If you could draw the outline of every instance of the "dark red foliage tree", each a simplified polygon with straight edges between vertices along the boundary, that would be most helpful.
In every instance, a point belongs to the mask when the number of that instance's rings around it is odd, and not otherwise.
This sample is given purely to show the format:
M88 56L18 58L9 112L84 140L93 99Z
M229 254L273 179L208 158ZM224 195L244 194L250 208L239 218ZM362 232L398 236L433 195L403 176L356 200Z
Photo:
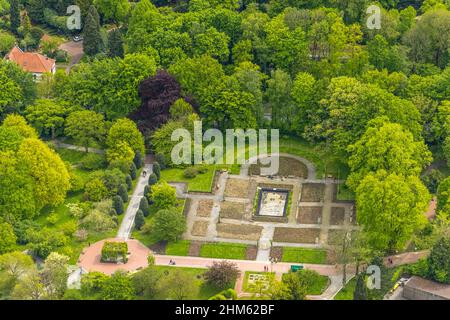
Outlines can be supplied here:
M130 118L136 122L139 129L146 135L158 128L169 120L170 116L170 107L175 101L181 97L181 88L176 79L164 70L159 70L155 76L146 79L141 82L138 92L142 102L140 108L131 114Z
M224 288L234 282L240 275L240 271L238 267L235 263L227 261L214 261L213 263L204 274L204 278L210 283L219 288Z

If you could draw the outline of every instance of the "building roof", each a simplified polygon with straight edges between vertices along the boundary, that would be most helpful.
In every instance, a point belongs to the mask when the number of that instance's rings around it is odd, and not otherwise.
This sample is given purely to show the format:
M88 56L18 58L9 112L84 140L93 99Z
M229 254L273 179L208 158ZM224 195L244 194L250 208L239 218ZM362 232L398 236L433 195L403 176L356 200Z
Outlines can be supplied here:
M55 64L55 60L34 52L24 52L18 47L16 46L7 54L6 59L14 62L20 66L21 66L23 70L34 73L42 73L51 72Z
M437 296L450 300L450 285L447 285L428 280L417 276L413 276L406 282L405 286L415 289L430 293Z

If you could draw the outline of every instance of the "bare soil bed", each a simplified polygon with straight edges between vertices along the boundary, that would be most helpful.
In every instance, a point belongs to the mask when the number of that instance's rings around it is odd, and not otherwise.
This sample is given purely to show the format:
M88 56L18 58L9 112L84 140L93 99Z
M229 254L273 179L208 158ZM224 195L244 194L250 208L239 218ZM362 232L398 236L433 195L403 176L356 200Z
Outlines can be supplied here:
M220 217L225 219L244 220L249 220L249 217L246 217L246 211L245 213L246 204L244 203L234 202L230 202L226 201L221 203L220 208Z
M297 219L297 223L302 224L321 224L322 222L322 207L320 206L317 206L313 207L299 207L298 210Z
M301 202L319 202L323 201L325 188L325 184L311 183L305 183L307 184L303 184L301 194Z
M273 258L278 259L276 260L280 261L282 260L283 252L283 247L271 247L270 257Z
M191 233L192 236L198 236L202 237L206 236L209 223L208 221L195 221L192 228Z
M210 217L212 209L214 205L214 202L211 200L200 200L198 203L197 211L196 215L199 217Z
M200 249L203 243L204 242L198 241L191 241L188 255L191 256L199 256L200 254Z
M341 207L333 207L331 210L330 224L333 225L343 225L345 221L345 208Z
M224 195L227 197L240 198L247 198L249 193L249 180L245 179L228 179L226 184L225 191Z
M300 243L311 244L316 244L316 238L318 239L320 235L320 229L310 228L296 228L276 227L274 234L273 241L278 242Z
M250 245L247 247L246 254L246 260L256 260L257 254L257 250L258 252L257 246Z
M247 225L228 224L224 223L218 223L217 226L217 232L219 237L227 239L249 240L253 240L255 241L259 239L263 228L261 226Z
M278 176L286 177L291 176L299 178L308 178L308 171L306 165L299 161L298 160L286 157L280 157L279 160L280 161L279 165ZM261 175L261 167L266 167L261 165L260 161L257 162L259 163L250 165L249 170L249 175Z

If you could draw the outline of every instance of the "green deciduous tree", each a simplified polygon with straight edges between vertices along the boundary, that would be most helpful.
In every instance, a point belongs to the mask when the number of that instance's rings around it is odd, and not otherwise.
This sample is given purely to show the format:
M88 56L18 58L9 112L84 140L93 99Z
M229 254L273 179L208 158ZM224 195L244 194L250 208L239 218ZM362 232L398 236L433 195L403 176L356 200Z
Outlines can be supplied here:
M117 23L124 22L130 9L130 3L126 0L94 0L93 3L100 13L105 21L111 21Z
M14 233L13 227L8 223L6 222L2 222L4 223L0 223L0 254L3 254L8 252L11 251L16 243L17 238L15 234Z
M150 197L152 201L152 205L151 207L154 212L164 209L168 209L176 205L176 190L166 182L163 181L156 184L151 187L151 192Z
M132 300L134 296L134 292L133 285L131 278L127 274L126 272L121 271L117 271L111 276L105 280L102 286L101 292L102 299L107 300Z
M443 237L439 239L433 247L428 258L428 262L430 275L433 279L439 282L450 284L450 237Z
M43 142L37 139L25 139L20 146L17 154L18 158L25 163L29 175L32 177L33 181L32 185L34 190L34 194L36 206L39 209L47 205L58 205L64 201L67 192L70 188L70 177L66 166L59 156Z
M185 232L186 228L186 221L184 216L174 208L159 210L155 215L151 223L150 228L152 234L156 240L161 241L166 241L175 242L180 239L181 235Z
M448 50L449 46L449 42L446 36L450 30L450 11L439 9L426 12L416 24L405 36L405 41L410 49L409 56L414 62L421 63L432 63L442 68L446 66L449 60L449 55Z
M105 123L102 115L98 114L93 111L84 110L82 111L76 111L71 113L68 117L66 121L65 134L73 138L77 142L81 144L85 149L88 153L88 148L95 143L101 142L104 140L105 132Z
M59 96L65 100L106 115L106 119L115 119L125 117L137 109L140 105L140 101L138 93L138 87L142 80L156 73L156 63L154 57L143 54L127 54L123 59L117 58L97 59L90 63L82 63L72 70L69 76L63 76L57 82L55 89Z
M159 287L163 295L170 299L179 300L186 300L194 298L197 294L199 289L195 282L195 278L193 275L175 269L170 271L168 275L160 278Z
M45 287L46 297L50 299L60 299L64 294L67 288L67 284L68 274L67 270L69 261L70 258L64 255L53 252L46 258L41 274L42 281Z
M67 115L68 109L67 107L53 100L45 99L40 99L35 101L35 104L31 105L26 108L26 116L29 122L37 129L40 134L50 134L51 138L55 139L58 132L60 132L63 127L66 115Z
M443 210L448 207L450 206L450 177L448 177L440 183L437 192L437 201L438 199L437 207L438 211ZM450 207L448 208L449 210L445 210L450 212Z
M358 207L358 223L362 226L364 231L367 235L369 244L376 250L391 252L402 249L406 242L411 236L425 221L424 213L429 205L430 196L426 188L417 177L412 176L406 177L392 173L390 174L383 170L373 173L369 173L360 183L356 191Z
M132 121L128 119L119 119L113 123L108 133L106 141L108 148L113 148L117 145L122 143L127 145L133 152L132 160L134 158L135 154L139 151L141 155L145 153L144 139L142 135L137 128L136 124Z
M415 141L411 133L403 129L401 125L388 122L386 118L377 118L371 122L365 134L353 145L349 146L348 150L351 155L348 162L351 169L352 173L348 180L348 185L355 189L364 176L371 172L375 172L382 169L390 173L406 176L419 176L423 169L431 163L432 157L425 144L421 141Z

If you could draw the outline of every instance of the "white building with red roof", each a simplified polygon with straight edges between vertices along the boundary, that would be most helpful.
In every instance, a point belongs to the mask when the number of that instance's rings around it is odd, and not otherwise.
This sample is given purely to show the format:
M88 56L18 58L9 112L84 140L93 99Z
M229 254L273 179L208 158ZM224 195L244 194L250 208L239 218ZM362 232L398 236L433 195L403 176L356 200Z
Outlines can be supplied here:
M29 72L33 74L35 79L39 80L44 73L56 73L56 61L53 59L47 57L35 52L23 52L18 46L14 46L11 50L4 58L15 63L21 67L25 71Z

